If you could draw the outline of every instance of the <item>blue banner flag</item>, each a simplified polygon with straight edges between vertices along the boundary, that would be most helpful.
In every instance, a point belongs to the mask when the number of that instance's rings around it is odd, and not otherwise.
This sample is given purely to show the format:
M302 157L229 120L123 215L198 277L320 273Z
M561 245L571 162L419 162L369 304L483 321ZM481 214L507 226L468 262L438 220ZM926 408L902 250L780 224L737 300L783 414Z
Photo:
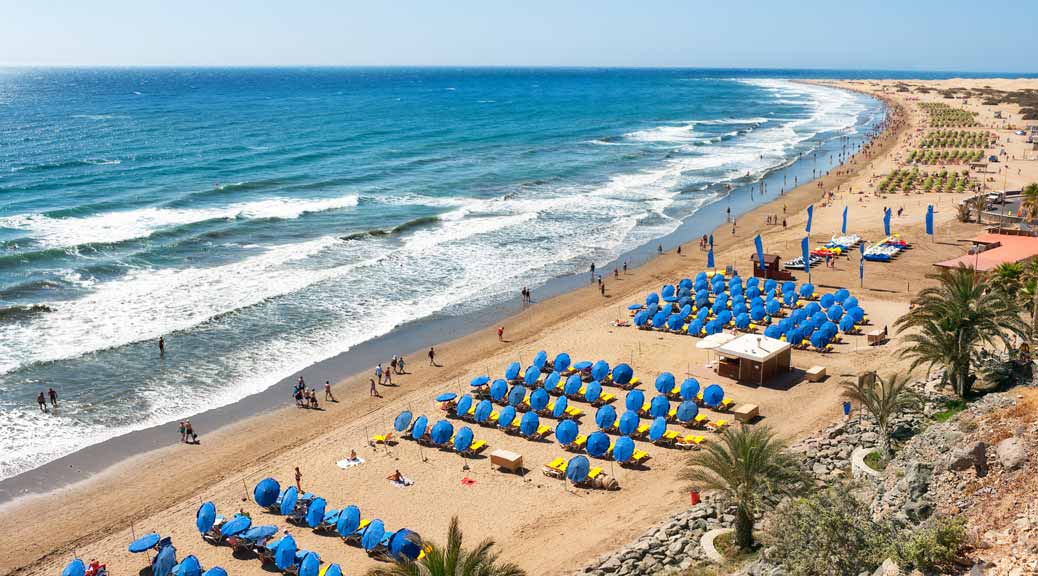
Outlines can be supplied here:
M884 233L887 237L891 235L890 226L891 211L888 207L884 211L883 224L884 222Z
M764 261L764 257L762 245L762 237L758 234L754 239L757 254L758 258L758 264L765 273L767 272L766 262Z
M811 274L810 258L809 241L809 237L803 237L801 244L802 252L802 256L804 264L804 268L808 275L808 282L810 282Z
M714 246L714 239L712 235L713 234L709 235L709 247L712 249Z
M926 234L933 236L934 233L933 228L933 219L934 213L932 205L928 205L926 216L925 218Z
M865 247L864 242L859 244L860 253L859 276L861 283L863 283L864 269L864 259Z
M711 247L708 252L707 259L707 268L711 269L715 268L714 254L713 247Z
M842 221L841 234L846 235L847 225L848 208L849 207L845 206L842 216Z
M807 214L808 216L806 226L806 232L811 233L811 228L813 216L813 205L809 205L807 208Z

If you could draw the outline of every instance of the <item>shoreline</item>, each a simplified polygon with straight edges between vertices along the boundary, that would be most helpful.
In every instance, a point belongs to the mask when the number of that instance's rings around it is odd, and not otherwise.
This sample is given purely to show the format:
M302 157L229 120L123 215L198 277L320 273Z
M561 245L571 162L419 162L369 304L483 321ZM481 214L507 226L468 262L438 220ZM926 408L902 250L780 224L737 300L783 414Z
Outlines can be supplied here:
M498 302L460 315L438 313L397 326L389 332L299 370L257 393L246 396L230 404L188 416L202 440L246 419L272 413L291 404L289 391L300 376L317 389L324 380L332 380L334 393L339 394L347 381L361 379L377 362L386 362L386 350L408 350L409 366L422 359L423 350L431 346L439 346L513 320L529 308L586 286L587 273L572 273L552 278L537 288L535 303L525 306L513 301ZM178 444L172 431L176 423L170 422L125 433L86 447L14 476L0 481L0 510L17 504L25 497L42 496L86 482L119 464ZM770 191L777 175L799 176L804 186L818 181L809 177L809 156L792 158L743 183L684 218L675 230L622 253L598 268L607 276L610 269L628 261L632 272L659 257L654 248L658 243L669 251L678 245L692 242L705 234L714 233L719 248L727 222L724 208L731 208L735 220L780 198L769 193L767 202L761 203L760 184L765 181ZM890 103L864 91L827 85L813 80L796 81L825 87L831 89L852 91L881 103L884 117L888 116ZM839 142L839 138L831 138L819 144L816 154ZM853 137L853 142L868 143L868 132L864 130Z
M226 424L216 431L203 430L203 447L191 447L172 442L124 459L89 477L46 493L26 495L0 505L13 518L32 509L34 503L53 495L65 498L75 495L83 510L96 510L93 498L113 498L105 484L118 482L121 489L127 486L119 477L126 472L133 484L126 507L133 511L126 516L107 518L104 526L93 526L82 520L76 534L46 548L44 559L69 549L76 543L92 541L125 529L126 524L153 514L234 475L239 485L257 474L235 474L259 467L294 448L312 442L327 432L323 425L357 431L356 427L333 424L336 420L369 422L392 401L399 403L460 382L482 358L507 348L520 348L519 355L531 356L537 349L540 334L602 306L598 291L583 285L584 274L572 274L552 281L560 283L559 294L509 315L507 306L487 309L488 318L507 317L507 343L499 344L486 328L493 324L468 325L466 334L456 335L443 325L426 328L446 366L432 371L425 366L423 354L407 354L412 375L395 388L382 388L385 398L375 402L361 396L366 387L366 373L346 372L352 376L337 379L335 394L344 400L351 394L356 397L316 414L306 411L304 417L292 418L300 413L276 384L257 396L282 398L266 410ZM677 257L672 249L657 257L653 244L688 241L714 230L719 266L726 264L725 254L745 243L757 232L743 223L735 235L726 234L724 197L700 209L673 232L623 255L630 260L644 255L645 260L619 281L606 280L611 304L620 307L641 291L705 258L705 254L692 249ZM750 200L751 191L761 180L733 189L727 201L743 202L742 210L732 207L740 220L756 213L760 220L780 203L788 204L793 216L818 198L817 180L804 179L804 184L780 196L769 193L764 202ZM218 454L208 454L209 465L189 470L171 470L168 463L191 459L190 450L209 450L210 444ZM145 476L162 472L166 485L180 488L160 496L138 494L137 484L150 484ZM13 571L39 560L29 549L21 551L31 557L11 558ZM797 165L808 170L809 158L801 158L764 176L781 178L781 173ZM211 466L213 460L220 461L223 454L234 466ZM872 139L896 142L886 130ZM819 178L834 185L849 176L826 177ZM421 380L428 371L437 375L411 387L412 380ZM40 521L56 521L56 512L48 511ZM175 438L171 426L155 428L163 433ZM741 256L728 262L744 268L746 264ZM889 120L892 103L886 99L884 113ZM386 336L416 328L407 324ZM275 432L266 424L276 422L282 426ZM314 366L342 358L347 352ZM541 287L537 296L552 292ZM573 289L560 288L564 283L572 283ZM307 380L316 380L307 368ZM379 339L369 342L375 348Z

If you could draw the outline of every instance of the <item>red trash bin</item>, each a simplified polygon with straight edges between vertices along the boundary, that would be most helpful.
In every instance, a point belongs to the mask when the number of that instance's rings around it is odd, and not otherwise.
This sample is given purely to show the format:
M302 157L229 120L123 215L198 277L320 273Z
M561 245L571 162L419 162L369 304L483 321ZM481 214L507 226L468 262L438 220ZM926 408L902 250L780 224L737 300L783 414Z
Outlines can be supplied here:
M696 490L691 490L690 495L691 505L694 506L700 503L700 493Z

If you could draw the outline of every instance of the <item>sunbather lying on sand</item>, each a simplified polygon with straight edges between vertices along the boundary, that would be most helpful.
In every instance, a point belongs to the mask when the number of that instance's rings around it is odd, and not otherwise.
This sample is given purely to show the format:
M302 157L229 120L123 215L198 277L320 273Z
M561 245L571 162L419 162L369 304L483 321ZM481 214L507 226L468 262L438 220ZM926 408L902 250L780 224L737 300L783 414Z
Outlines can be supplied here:
M401 474L399 470L395 470L395 472L386 478L391 482L396 485L401 486L409 486L413 484L413 481L407 478Z

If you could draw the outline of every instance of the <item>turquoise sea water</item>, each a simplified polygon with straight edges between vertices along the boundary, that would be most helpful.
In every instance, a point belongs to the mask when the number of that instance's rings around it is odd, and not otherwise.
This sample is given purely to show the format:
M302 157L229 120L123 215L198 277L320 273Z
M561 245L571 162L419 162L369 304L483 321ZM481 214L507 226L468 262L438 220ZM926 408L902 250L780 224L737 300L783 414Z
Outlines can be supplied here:
M861 136L883 119L881 103L852 93L795 83L799 73L673 70L510 70L382 69L220 70L26 70L0 70L0 420L0 480L118 434L170 421L261 391L284 376L409 321L435 314L455 314L517 296L518 289L601 262L670 232L702 207L723 198L730 186L751 182L836 139ZM50 386L62 395L57 414L41 414L34 396ZM155 340L164 334L173 352L157 363Z

